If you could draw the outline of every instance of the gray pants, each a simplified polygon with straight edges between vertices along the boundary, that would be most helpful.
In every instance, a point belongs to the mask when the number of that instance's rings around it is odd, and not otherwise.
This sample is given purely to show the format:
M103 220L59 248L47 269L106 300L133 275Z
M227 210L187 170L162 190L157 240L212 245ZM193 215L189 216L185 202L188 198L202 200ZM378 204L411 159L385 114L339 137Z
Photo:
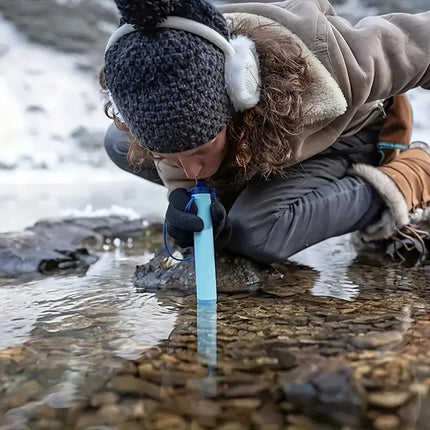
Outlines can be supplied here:
M281 262L307 247L329 238L361 229L378 218L385 207L383 200L371 185L359 177L348 175L348 170L353 163L364 163L377 165L379 158L376 148L378 131L364 130L353 136L339 139L335 144L325 151L295 166L288 168L285 177L266 180L260 178L251 180L236 198L229 212L229 217L233 224L233 236L229 246L230 250L265 263ZM128 146L128 140L125 134L110 126L105 139L105 146L108 154L115 164L125 170L154 182L161 183L152 162L135 171L127 165L126 157Z

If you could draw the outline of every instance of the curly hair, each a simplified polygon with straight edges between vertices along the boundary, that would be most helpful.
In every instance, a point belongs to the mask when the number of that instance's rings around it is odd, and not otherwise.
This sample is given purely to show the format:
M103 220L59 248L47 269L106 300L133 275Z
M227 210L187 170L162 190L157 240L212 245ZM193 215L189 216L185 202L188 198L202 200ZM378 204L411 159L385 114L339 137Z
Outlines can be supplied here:
M294 156L293 138L303 131L303 94L313 81L313 76L300 46L293 39L281 34L277 23L264 24L253 27L247 18L234 24L233 35L242 34L251 38L255 43L260 62L261 84L260 101L256 106L243 112L236 113L227 127L227 136L229 152L216 177L225 180L232 177L246 179L258 174L265 177L275 174L281 174ZM154 154L144 148L131 135L128 156L129 162L136 166L149 159L154 159ZM112 103L108 101L105 105L105 113L112 118L120 129L127 131L125 125L119 121L113 109ZM106 89L103 68L100 75L100 81L102 88Z
M235 154L235 164L242 169L242 175L248 177L258 174L265 176L276 174L282 174L283 169L290 164L294 156L293 137L299 135L303 128L303 94L313 81L313 76L301 48L292 38L288 38L281 34L276 28L279 24L266 24L251 28L249 22L244 19L235 25L233 34L244 34L251 38L255 43L260 62L261 84L260 102L251 109L236 114L228 126L227 132L228 140Z

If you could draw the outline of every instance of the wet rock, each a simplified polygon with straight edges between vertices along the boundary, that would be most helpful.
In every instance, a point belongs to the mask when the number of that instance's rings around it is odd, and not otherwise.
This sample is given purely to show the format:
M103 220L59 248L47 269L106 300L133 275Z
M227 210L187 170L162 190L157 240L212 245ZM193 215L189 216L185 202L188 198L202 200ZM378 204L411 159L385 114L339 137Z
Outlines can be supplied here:
M403 336L400 332L394 331L385 331L381 332L373 332L360 336L354 337L351 341L354 346L360 349L387 349L392 348L396 346L403 341Z
M137 418L139 419L145 417L147 410L146 404L144 400L127 399L122 401L119 405L119 410L120 408L121 413L129 418Z
M25 274L36 273L48 274L63 270L85 269L98 260L97 255L90 254L88 249L101 251L105 241L117 238L121 240L144 237L145 229L142 219L134 220L119 216L109 217L81 217L47 220L41 221L22 232L0 233L0 276L9 277L14 277Z
M151 261L142 266L137 266L133 279L133 285L141 291L153 292L161 289L170 291L177 290L187 294L191 294L195 292L195 278L194 261L176 262L167 256L164 250L160 249ZM279 281L283 276L280 272L273 268L268 266L260 265L255 262L243 257L224 255L216 255L217 279L217 289L218 293L238 293L246 291L254 291L259 288L264 284L268 284ZM191 252L190 250L183 250L181 255L184 259L189 256ZM173 246L171 251L176 252ZM180 278L181 282L177 282Z
M291 369L297 365L297 357L291 353L291 349L289 345L281 342L277 342L275 343L265 344L266 351L269 356L276 358L279 365L282 369Z
M179 415L161 415L154 421L152 429L157 430L163 430L167 429L176 430L187 430L188 426L187 422Z
M135 377L127 375L128 376L116 376L109 382L108 387L112 390L122 394L146 395L152 398L158 399L161 396L160 387L151 383L147 382Z
M80 247L75 247L61 239L56 243L51 239L40 237L33 232L29 231L28 232L12 233L6 233L0 234L0 276L8 277L12 277L35 272L43 273L47 273L57 269L71 269L86 268L99 258L93 255L89 255L87 249Z
M91 405L94 407L98 407L105 404L115 404L118 400L118 395L112 392L101 392L103 393L98 393L92 396L91 399Z
M252 421L259 428L275 429L279 429L283 422L283 417L276 407L272 403L268 403L258 410L253 412L251 415Z
M368 398L368 402L373 405L385 408L393 408L401 406L405 404L409 400L411 396L411 392L385 391L383 392L379 392L369 393Z
M200 417L217 417L221 414L222 410L220 405L216 402L211 400L207 400L203 399L204 400L192 401L188 413L193 416Z
M57 430L62 427L61 421L57 420L51 420L43 419L44 418L37 420L31 427L35 430Z
M251 410L257 410L260 406L262 401L258 398L235 398L226 402L226 406L232 407L233 408Z
M287 374L281 381L281 385L287 400L311 416L321 416L334 423L342 425L356 425L360 421L364 406L364 398L358 387L351 370L347 364L340 361L322 360L312 365L303 365Z
M374 420L373 425L376 430L395 430L399 428L400 421L398 417L394 415L380 415Z
M249 430L249 427L241 423L237 422L227 422L217 428L217 430Z
M117 372L117 375L129 375L127 374L135 375L138 373L138 369L136 365L134 363L126 361L122 366Z
M263 393L269 390L270 386L267 382L258 382L260 383L246 384L241 384L230 387L228 390L224 392L224 396L234 398L238 397L253 396Z

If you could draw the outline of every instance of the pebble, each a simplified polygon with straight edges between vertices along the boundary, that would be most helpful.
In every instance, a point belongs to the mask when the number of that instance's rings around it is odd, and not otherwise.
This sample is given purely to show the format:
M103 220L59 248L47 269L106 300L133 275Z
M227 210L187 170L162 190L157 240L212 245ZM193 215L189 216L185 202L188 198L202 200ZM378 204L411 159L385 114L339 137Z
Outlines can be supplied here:
M119 397L118 395L112 392L103 392L101 393L97 393L91 397L91 401L90 402L92 407L98 407L102 405L113 404L114 404L118 401Z
M182 417L178 415L163 415L157 417L154 422L152 429L155 430L188 430L188 425L186 421Z
M150 397L155 399L159 399L161 395L161 390L159 386L140 379L135 377L126 375L127 376L116 376L109 382L107 386L111 389L119 393L124 394L146 395Z
M372 392L368 394L368 402L371 404L379 407L392 408L398 407L404 405L408 401L411 396L410 392L383 391L382 391L378 392Z
M396 430L399 428L400 422L399 418L397 416L393 415L380 415L374 420L373 425L376 430Z
M351 341L354 346L360 349L378 349L378 348L394 346L401 342L404 339L401 333L397 331L385 331L383 332L374 332L368 333L364 335L353 337Z
M217 430L249 430L249 427L241 423L237 422L227 422L218 427L217 426Z

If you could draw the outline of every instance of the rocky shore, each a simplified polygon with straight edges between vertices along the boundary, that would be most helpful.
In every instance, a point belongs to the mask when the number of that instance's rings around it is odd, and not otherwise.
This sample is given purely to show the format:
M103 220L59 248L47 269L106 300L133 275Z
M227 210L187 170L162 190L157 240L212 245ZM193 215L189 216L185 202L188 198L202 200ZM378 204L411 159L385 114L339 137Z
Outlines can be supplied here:
M98 260L97 253L110 248L115 241L131 242L135 241L147 249L149 244L147 234L154 229L160 231L161 223L150 223L143 219L130 220L126 217L120 216L107 216L105 217L84 217L43 220L21 232L0 233L0 277L18 277L23 275L50 274L59 273L71 270L85 270Z

